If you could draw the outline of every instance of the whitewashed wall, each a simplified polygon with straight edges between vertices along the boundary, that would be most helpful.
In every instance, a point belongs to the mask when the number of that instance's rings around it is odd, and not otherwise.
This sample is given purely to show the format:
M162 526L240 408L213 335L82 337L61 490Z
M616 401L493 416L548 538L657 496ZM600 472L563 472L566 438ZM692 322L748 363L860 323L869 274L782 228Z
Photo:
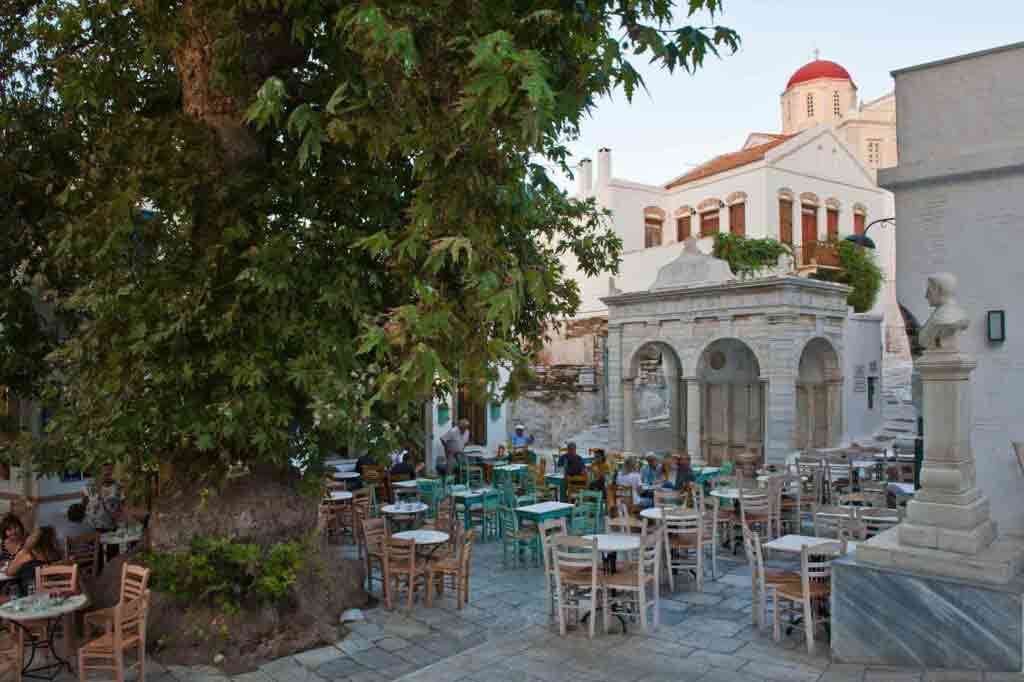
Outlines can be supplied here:
M844 409L844 442L861 441L867 440L882 428L882 316L867 314L850 314L844 332L844 346L845 350L843 371L844 377L843 395ZM873 406L869 407L868 398L868 380L871 376L876 379Z
M1006 75L1024 73L1024 46L1018 46L896 72L900 166L879 172L881 182L895 191L899 226L895 233L899 261L896 290L900 301L923 323L931 312L924 298L927 276L945 270L959 279L960 299L970 318L970 326L964 335L963 349L977 358L978 366L972 375L973 405L972 447L975 453L979 485L991 500L992 514L1002 532L1024 534L1024 478L1009 443L1024 440L1024 273L1022 245L1024 217L1024 80ZM1000 344L987 341L985 323L987 310L1006 310L1007 340Z

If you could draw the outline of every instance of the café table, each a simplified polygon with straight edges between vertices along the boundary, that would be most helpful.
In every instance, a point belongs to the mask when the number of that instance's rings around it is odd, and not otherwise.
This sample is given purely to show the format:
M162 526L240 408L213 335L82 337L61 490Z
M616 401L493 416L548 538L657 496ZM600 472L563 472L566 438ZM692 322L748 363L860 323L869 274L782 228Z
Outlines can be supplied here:
M331 465L338 472L351 472L355 471L356 465L356 461L348 462Z
M570 516L575 505L561 502L543 502L515 508L518 517L533 521L539 527L541 523L547 520Z
M30 648L30 652L23 665L22 676L48 680L54 680L63 668L72 673L71 663L59 655L54 641L58 623L64 619L65 638L70 636L72 625L70 615L88 605L88 598L81 594L63 598L54 598L45 593L39 593L7 602L0 607L0 618L11 621L17 627L24 631L26 641ZM32 668L36 653L42 649L48 651L54 662ZM45 640L38 638L27 623L45 621Z
M333 501L347 501L353 499L353 493L349 491L331 490L326 500Z
M132 528L121 528L101 534L100 539L100 543L107 546L114 545L118 546L118 551L123 554L127 552L130 545L140 542L143 536L143 531L141 526Z
M516 484L520 483L524 474L528 467L526 464L507 464L495 466L493 468L494 477L497 479L499 470L504 475L510 476Z
M804 546L812 547L824 544L839 542L839 540L832 538L826 538L791 534L785 535L765 543L764 542L763 549L798 555L801 553ZM848 550L856 549L856 543L847 541Z
M418 486L419 482L418 478L413 480L399 481L393 481L391 484L393 491L396 496L401 496L405 495L418 496L419 491Z
M387 519L397 525L402 524L415 525L420 515L427 511L429 507L425 503L419 502L411 503L399 503L380 506L381 513L385 514Z
M898 496L913 496L915 493L915 489L912 483L889 482L887 486L888 491Z
M424 553L424 558L430 559L439 547L450 540L450 535L446 532L428 529L419 529L415 530L410 530L394 533L391 537L401 540L413 540L418 550L421 547L425 547L430 550Z
M634 551L640 549L641 543L641 537L637 535L616 533L614 534L590 534L582 536L583 540L597 540L597 550L606 556L604 561L606 569L609 573L616 573L617 552ZM623 626L623 633L627 632L627 622L624 614L619 613L615 614Z
M459 500L465 508L464 521L464 529L468 532L471 527L470 508L474 505L482 505L485 494L496 491L492 488L479 488L454 492L450 496L454 502Z
M717 488L711 491L711 495L720 499L724 499L734 501L738 501L740 498L740 492L738 488L734 487L720 487L722 488ZM756 493L760 495L764 493Z
M331 476L335 479L333 480L350 482L359 478L360 476L358 472L352 471L335 471L335 473Z

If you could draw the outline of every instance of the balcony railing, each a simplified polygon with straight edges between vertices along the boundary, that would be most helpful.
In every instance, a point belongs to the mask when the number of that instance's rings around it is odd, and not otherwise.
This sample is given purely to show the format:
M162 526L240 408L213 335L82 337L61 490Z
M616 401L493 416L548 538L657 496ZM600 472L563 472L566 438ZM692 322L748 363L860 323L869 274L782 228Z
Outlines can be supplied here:
M832 242L816 241L803 242L799 250L799 262L804 266L815 266L829 268L841 268L838 249L838 245Z

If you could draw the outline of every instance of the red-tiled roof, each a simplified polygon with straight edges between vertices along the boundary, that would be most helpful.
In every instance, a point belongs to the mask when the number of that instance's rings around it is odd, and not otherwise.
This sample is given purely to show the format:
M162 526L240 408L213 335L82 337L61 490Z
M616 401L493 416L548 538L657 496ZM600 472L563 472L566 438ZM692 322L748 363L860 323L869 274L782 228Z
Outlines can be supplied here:
M853 81L851 77L846 69L840 65L834 62L826 60L815 60L801 67L792 75L787 84L786 90L797 84L821 78L829 78Z
M701 179L759 161L765 157L766 152L780 145L793 136L778 135L776 139L769 142L719 156L696 168L666 185L666 189L670 189Z

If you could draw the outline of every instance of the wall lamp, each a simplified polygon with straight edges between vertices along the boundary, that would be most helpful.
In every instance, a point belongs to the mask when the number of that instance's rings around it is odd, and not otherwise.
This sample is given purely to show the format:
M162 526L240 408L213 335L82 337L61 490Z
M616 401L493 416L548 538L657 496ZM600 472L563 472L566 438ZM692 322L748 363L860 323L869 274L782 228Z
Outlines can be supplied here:
M873 225L886 222L895 223L895 217L888 217L873 221L866 226L863 234L859 235L851 235L846 237L845 240L866 248L874 250L876 246L875 242L867 236L869 230Z

